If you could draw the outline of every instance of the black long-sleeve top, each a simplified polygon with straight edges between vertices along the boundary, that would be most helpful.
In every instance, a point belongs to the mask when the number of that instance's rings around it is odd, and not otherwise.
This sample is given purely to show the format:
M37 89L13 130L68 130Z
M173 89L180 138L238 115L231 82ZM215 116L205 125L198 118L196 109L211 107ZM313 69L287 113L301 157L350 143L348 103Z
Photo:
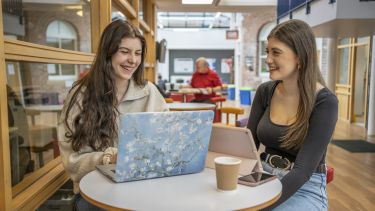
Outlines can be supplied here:
M321 89L317 94L315 104L309 120L309 125L307 134L301 147L296 150L290 150L280 147L281 143L281 138L286 132L287 126L275 124L270 120L270 104L272 96L277 85L281 81L272 81L261 84L258 88L255 95L250 114L248 126L252 133L255 143L258 149L261 142L266 148L266 152L274 151L280 151L295 158L294 168L281 179L282 187L282 193L280 199L274 204L270 208L276 207L287 200L290 197L309 179L319 165L325 162L325 157L328 143L330 141L336 124L338 112L338 101L335 95L326 88Z

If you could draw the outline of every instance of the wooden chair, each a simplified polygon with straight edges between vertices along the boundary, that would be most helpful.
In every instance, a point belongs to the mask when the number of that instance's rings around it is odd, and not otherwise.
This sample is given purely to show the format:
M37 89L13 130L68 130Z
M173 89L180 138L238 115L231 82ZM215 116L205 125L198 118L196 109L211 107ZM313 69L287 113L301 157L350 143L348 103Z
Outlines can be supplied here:
M173 101L182 102L183 102L183 95L180 93L172 92L170 95L170 97Z
M29 128L29 135L30 139L29 140L29 144L31 152L33 152L37 154L39 167L40 167L44 166L44 162L43 153L49 150L53 150L54 154L54 158L55 158L59 155L59 151L56 151L56 149L54 149L54 144L57 140L57 128L52 126L40 125L36 125Z
M334 168L330 166L327 165L327 170L326 174L327 178L326 179L326 184L329 184L332 180L333 182L334 176Z
M195 99L195 95L191 93L187 94L186 93L185 98L186 102L190 102Z
M218 97L213 97L209 99L216 104L217 104L218 108L221 108L222 106L222 102L225 102L226 101L226 97L220 96L216 96Z
M215 112L214 121L212 121L216 123L219 122L220 124L221 120L221 112L222 102L225 102L226 101L226 97L220 96L216 96L218 97L213 97L209 99L216 104L216 109L213 111Z
M235 116L235 121L239 120L238 119L238 115L243 114L244 114L244 109L239 107L223 107L220 109L222 114L226 114L226 125L230 125L229 120L230 114L234 114ZM234 124L231 126L235 126Z

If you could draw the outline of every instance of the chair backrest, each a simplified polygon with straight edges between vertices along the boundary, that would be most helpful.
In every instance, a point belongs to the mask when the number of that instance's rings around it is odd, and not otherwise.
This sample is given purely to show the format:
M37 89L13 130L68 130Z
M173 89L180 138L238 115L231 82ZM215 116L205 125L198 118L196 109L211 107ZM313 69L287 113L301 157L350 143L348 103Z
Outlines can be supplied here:
M222 106L221 111L222 114L226 114L226 124L229 125L231 124L229 124L230 120L229 122L230 114L236 115L235 116L235 121L239 120L238 119L238 115L243 114L244 114L244 109L239 107L223 107Z

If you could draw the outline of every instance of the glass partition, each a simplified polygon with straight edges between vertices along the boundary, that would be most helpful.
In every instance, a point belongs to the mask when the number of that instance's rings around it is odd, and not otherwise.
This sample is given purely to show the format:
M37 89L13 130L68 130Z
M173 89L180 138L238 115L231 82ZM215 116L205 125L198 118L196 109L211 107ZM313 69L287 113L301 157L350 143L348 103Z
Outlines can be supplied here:
M11 61L6 61L8 109L9 139L12 182L12 186L16 185L29 176L33 172L47 164L59 155L59 151L57 143L57 127L63 104L65 98L72 85L77 78L81 77L89 70L90 66L86 65L69 65L75 67L78 73L74 79L70 80L49 80L48 73L51 67L63 66L67 64L51 64Z
M78 0L74 1L23 1L19 4L8 4L6 10L3 10L3 25L5 38L20 40L33 43L71 50L86 52L91 52L91 42L90 5L89 0ZM12 11L22 11L17 13Z
M111 9L111 19L114 20L120 19L121 20L126 20L126 16L119 10L115 4L112 4Z
M341 48L343 49L339 49L339 81L338 79L339 84L348 84L349 82L349 78L348 74L349 68L349 48Z
M139 5L137 6L139 6L138 10L138 14L139 18L140 19L144 20L143 9L143 0L139 0Z

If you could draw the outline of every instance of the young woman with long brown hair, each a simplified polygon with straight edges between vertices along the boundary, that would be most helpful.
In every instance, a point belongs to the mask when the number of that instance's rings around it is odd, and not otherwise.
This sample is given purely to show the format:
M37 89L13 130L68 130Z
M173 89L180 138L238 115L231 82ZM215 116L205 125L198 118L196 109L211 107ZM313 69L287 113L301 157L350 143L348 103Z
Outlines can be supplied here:
M337 119L338 103L336 96L326 87L318 66L316 45L314 35L310 27L302 21L296 20L290 20L276 26L270 33L268 37L267 56L266 62L269 68L271 81L263 84L258 87L251 110L248 126L258 147L262 143L265 147L265 152L261 154L261 158L264 170L277 175L281 180L283 186L281 198L269 208L276 210L327 210L328 205L326 193L326 172L325 157L328 144L332 136Z
M83 176L94 170L96 165L114 163L117 155L117 148L118 115L126 113L135 112L164 111L168 110L164 99L154 85L144 80L144 63L146 52L146 41L139 31L127 21L118 20L109 24L102 33L95 60L90 71L81 79L75 83L66 98L59 126L59 143L62 161L67 172L70 176L74 184L74 193L79 193L78 183ZM98 209L78 196L77 209L89 210Z

